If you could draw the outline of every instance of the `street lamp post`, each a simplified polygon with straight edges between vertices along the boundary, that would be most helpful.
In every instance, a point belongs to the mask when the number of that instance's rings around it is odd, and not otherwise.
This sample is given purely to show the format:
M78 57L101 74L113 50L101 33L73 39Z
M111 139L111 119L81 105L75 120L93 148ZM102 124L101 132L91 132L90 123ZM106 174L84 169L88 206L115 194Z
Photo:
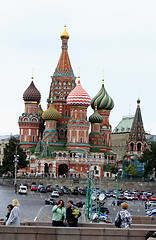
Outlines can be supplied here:
M87 217L87 218L90 222L92 219L92 200L91 195L93 190L94 184L91 178L92 178L91 173L92 172L88 171L87 174L80 172L77 171L73 169L68 170L71 172L77 172L85 176L86 178L87 176L87 186L86 201Z
M116 200L118 200L118 183L119 177L122 173L122 169L119 169L119 170L115 177L116 179Z
M16 148L16 154L14 156L14 171L15 169L14 176L14 183L15 189L15 193L17 193L17 173L18 159L19 155L17 155L17 145Z

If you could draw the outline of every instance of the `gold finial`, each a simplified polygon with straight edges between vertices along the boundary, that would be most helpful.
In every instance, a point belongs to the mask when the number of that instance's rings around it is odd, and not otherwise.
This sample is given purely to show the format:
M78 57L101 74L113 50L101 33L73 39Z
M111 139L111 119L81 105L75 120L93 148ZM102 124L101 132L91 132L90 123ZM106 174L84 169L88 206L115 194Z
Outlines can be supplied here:
M104 84L104 73L105 71L103 69L102 80L102 84Z
M66 38L67 40L70 36L68 32L66 30L66 24L64 27L64 30L60 36L62 38Z
M102 84L104 84L104 79L102 79Z

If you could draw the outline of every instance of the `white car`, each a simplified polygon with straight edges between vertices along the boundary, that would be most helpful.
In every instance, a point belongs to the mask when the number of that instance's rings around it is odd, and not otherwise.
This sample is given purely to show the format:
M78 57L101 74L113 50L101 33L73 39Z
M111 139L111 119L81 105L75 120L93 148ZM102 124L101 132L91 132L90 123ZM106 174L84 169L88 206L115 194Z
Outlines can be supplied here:
M20 194L27 194L27 187L25 186L20 186L18 192Z
M59 196L59 192L58 191L54 191L51 193L51 197L55 197L58 198Z

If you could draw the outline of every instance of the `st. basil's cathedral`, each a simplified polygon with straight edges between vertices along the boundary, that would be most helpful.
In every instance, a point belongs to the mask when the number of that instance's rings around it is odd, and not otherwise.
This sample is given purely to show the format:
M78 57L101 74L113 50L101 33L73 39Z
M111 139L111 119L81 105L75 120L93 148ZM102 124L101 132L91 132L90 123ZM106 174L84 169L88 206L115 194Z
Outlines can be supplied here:
M20 139L21 147L26 150L29 166L24 171L28 174L32 173L36 175L40 174L52 176L64 175L68 175L72 174L81 176L91 170L96 178L110 177L111 173L108 167L115 166L116 162L116 154L113 152L111 140L112 129L109 120L110 113L114 106L114 102L107 92L104 85L104 81L103 79L101 88L94 98L92 100L88 94L83 88L81 84L80 76L76 79L73 71L68 53L68 43L69 35L65 27L63 32L60 37L62 41L62 51L56 68L52 77L49 94L47 101L47 110L43 111L41 105L40 106L41 95L39 91L36 87L32 78L30 85L25 91L23 95L23 99L25 103L25 112L19 117ZM87 120L87 109L91 105L94 112Z

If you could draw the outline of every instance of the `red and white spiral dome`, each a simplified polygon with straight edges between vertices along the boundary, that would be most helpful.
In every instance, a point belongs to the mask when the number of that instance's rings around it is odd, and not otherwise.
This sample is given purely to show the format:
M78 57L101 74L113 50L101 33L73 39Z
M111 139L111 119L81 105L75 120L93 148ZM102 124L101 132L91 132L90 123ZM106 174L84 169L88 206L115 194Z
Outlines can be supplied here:
M88 93L84 90L82 86L81 87L80 77L78 77L78 81L76 86L70 93L67 98L67 103L68 105L79 106L77 105L85 106L89 106L91 103L91 99Z

